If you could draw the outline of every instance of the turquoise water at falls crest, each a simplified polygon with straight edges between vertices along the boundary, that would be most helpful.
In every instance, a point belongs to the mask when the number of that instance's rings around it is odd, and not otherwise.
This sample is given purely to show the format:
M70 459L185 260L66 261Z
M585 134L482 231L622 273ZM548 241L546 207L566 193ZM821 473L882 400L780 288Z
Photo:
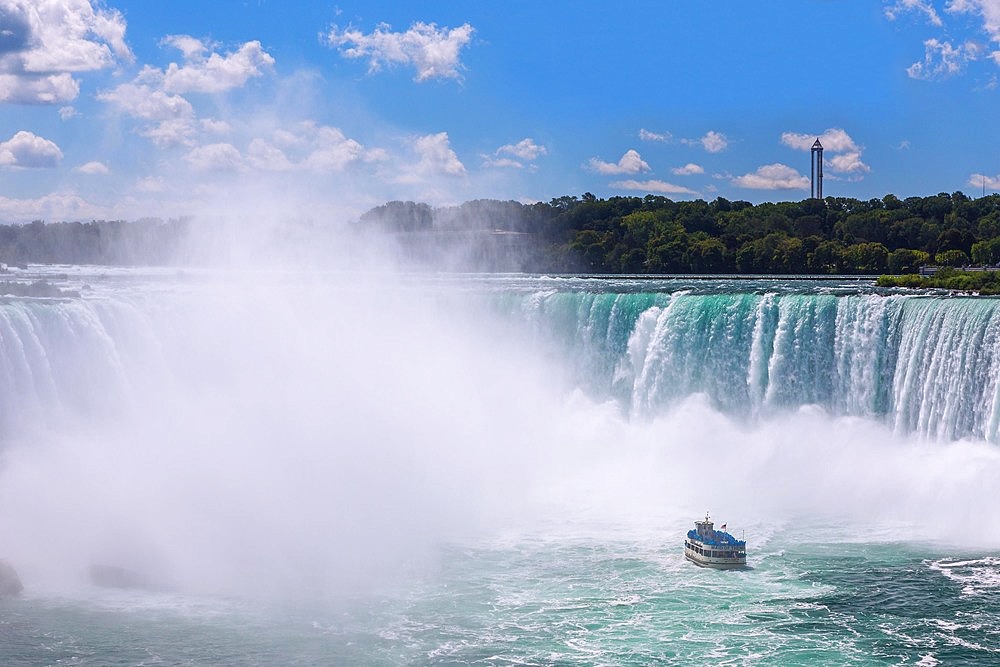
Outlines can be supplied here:
M972 437L996 441L1000 406L997 379L1000 375L1000 300L968 297L910 296L894 294L736 291L701 293L689 290L664 293L567 290L524 294L513 310L578 354L578 369L596 388L623 401L634 415L653 415L691 394L706 394L714 405L730 414L752 416L814 403L833 414L877 418L898 431L944 440Z

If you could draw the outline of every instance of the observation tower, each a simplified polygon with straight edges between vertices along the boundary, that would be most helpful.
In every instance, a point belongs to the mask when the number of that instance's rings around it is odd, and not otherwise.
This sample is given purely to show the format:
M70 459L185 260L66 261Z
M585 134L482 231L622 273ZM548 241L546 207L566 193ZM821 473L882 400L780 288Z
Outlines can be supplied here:
M811 198L823 199L823 147L818 137L811 148Z

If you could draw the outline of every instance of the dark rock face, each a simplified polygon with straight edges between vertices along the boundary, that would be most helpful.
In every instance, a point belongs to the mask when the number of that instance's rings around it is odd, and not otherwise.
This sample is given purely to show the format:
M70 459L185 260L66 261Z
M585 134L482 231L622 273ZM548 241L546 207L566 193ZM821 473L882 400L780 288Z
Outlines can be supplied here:
M17 596L23 589L23 585L16 571L12 565L5 560L0 560L0 598L6 597Z

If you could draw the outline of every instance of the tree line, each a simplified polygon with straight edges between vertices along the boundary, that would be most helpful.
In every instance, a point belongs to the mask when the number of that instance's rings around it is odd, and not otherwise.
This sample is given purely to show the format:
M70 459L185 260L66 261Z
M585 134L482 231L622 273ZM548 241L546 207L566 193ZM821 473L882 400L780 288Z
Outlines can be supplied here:
M119 220L107 221L43 223L40 219L24 225L0 225L0 262L9 265L23 265L28 263L122 265L164 265L172 263L188 230L188 221L184 219L165 220L149 218L131 222Z
M437 220L460 221L468 228L529 232L534 238L533 251L522 268L526 271L611 274L704 273L779 274L856 274L911 273L927 263L945 266L996 265L1000 260L1000 194L974 199L959 192L901 199L893 195L867 200L837 197L757 204L720 198L713 200L674 201L662 196L596 198L593 194L557 197L546 203L528 204L478 201L439 210L410 202L390 202L363 215L358 224L400 234L441 228Z
M526 205L515 201L475 200L456 206L435 208L423 203L393 201L371 209L345 230L334 225L312 225L291 236L318 235L328 241L350 244L388 236L403 255L433 268L603 274L717 273L722 274L907 274L926 264L955 267L972 265L995 266L1000 262L1000 194L974 199L957 192L901 199L893 195L867 200L837 197L759 204L724 199L677 201L659 195L599 198L590 193ZM124 265L162 265L184 260L178 254L191 246L191 221L147 219L135 222L105 221L0 225L0 263L60 263Z

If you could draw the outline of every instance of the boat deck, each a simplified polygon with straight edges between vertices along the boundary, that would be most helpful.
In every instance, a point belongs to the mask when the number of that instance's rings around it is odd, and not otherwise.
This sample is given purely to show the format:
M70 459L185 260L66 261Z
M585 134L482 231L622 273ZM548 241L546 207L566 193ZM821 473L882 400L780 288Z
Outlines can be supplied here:
M718 569L737 569L746 567L746 540L739 540L724 530L715 530L712 521L706 516L705 521L696 521L696 528L688 532L685 542L685 557L700 566Z

